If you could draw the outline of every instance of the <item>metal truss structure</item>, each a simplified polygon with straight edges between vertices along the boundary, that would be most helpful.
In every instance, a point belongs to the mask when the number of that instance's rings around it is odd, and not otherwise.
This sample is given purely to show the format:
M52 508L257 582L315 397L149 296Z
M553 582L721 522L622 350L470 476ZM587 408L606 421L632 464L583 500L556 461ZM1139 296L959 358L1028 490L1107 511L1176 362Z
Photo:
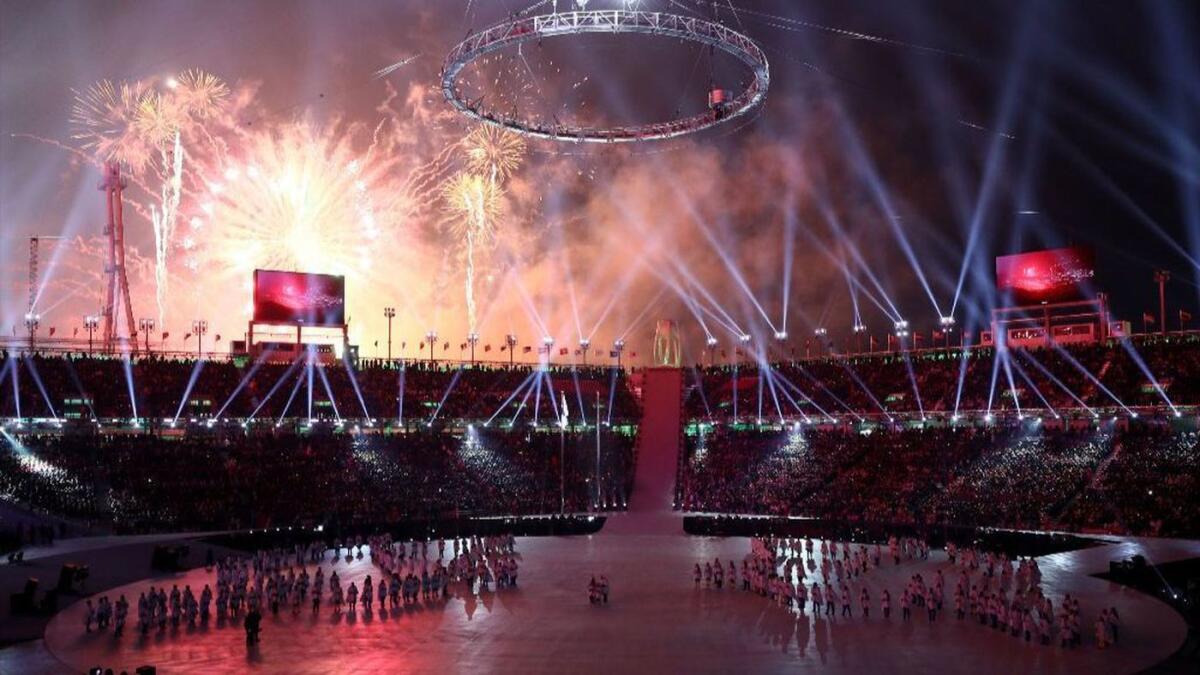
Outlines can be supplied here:
M768 62L760 47L750 38L719 23L697 18L661 13L617 9L567 12L516 18L471 35L454 47L447 56L442 69L441 86L446 100L462 113L477 120L528 136L557 141L609 143L668 139L698 132L746 114L762 103L768 89L770 76ZM482 56L504 49L552 37L576 35L585 33L635 33L679 39L718 49L736 58L752 71L753 79L747 88L727 103L687 117L640 125L596 128L562 124L544 125L512 115L498 114L483 107L481 100L470 101L457 88L457 79L466 66Z

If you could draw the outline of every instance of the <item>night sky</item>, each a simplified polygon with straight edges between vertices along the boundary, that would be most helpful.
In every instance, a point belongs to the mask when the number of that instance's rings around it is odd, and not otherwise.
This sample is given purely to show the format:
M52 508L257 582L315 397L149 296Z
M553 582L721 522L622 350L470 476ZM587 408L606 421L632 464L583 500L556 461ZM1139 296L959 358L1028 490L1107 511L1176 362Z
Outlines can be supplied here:
M859 315L879 335L897 314L926 329L951 308L964 326L979 328L998 299L991 285L993 258L1006 253L1073 244L1096 248L1098 289L1110 292L1116 313L1137 323L1143 309L1158 312L1153 270L1169 269L1168 315L1182 307L1200 317L1200 6L1191 2L945 2L733 0L715 18L757 40L770 60L772 84L762 110L701 135L620 149L529 140L520 167L504 185L494 236L479 253L479 331L494 342L507 331L606 341L647 337L656 317L676 318L694 340L708 332L727 342L731 332L810 334L817 325L844 336ZM29 235L67 235L59 253L46 253L37 310L63 334L97 305L101 260L93 256L103 217L98 170L80 146L71 123L72 95L105 78L155 86L187 68L201 68L228 82L233 103L221 113L224 154L186 147L181 223L204 204L204 172L226 171L265 138L285 138L300 126L337 136L365 158L372 131L387 116L387 152L400 154L366 186L375 201L412 186L412 171L461 139L477 125L450 110L436 89L443 57L458 40L529 5L514 0L462 2L5 2L0 7L0 334L25 313ZM544 120L552 114L592 123L648 121L701 110L709 81L732 90L745 83L744 68L695 46L641 35L557 39L472 68L470 85L491 104ZM380 214L386 246L372 244L370 272L353 267L346 277L353 340L366 345L381 337L383 304L401 305L399 331L413 341L433 324L445 335L465 335L464 251L437 190ZM245 266L223 268L223 221L193 235L207 239L201 259L183 246L184 226L167 245L172 287L160 320L178 332L196 315L207 315L231 336L244 330ZM137 263L130 270L138 314L154 315L153 230L145 214L134 211L126 222ZM640 9L713 17L712 6L692 0L645 0ZM127 195L144 206L154 203L156 182ZM412 62L379 79L374 71L414 55ZM592 0L589 10L621 5L616 1ZM451 163L441 180L463 169Z

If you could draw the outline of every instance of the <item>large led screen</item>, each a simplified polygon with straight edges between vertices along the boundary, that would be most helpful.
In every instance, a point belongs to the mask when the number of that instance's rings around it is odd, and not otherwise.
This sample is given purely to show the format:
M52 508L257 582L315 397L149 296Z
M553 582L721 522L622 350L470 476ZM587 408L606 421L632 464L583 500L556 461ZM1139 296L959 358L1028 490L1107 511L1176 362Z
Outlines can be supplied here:
M1067 247L996 257L996 278L997 288L1002 294L1010 293L1014 303L1020 305L1077 300L1085 297L1087 293L1085 286L1095 277L1094 253L1089 247Z
M325 326L338 326L344 324L344 277L340 276L256 269L254 273L254 318L256 322L302 323L306 325Z

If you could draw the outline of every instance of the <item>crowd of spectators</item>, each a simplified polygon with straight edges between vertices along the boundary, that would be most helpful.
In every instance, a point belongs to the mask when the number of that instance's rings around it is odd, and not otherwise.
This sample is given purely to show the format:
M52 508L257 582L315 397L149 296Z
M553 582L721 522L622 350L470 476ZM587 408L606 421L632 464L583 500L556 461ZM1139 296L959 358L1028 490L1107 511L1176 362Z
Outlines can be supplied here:
M438 418L451 420L512 418L524 401L530 415L539 396L543 418L554 408L547 398L565 393L577 404L571 414L594 419L598 400L602 417L608 422L637 421L641 413L623 370L610 367L555 366L541 372L528 365L505 366L386 361L363 362L358 367L340 363L309 368L297 361L281 363L244 360L195 360L154 356L125 359L101 355L37 354L32 356L5 354L0 357L0 417L145 418L155 420L212 416L219 413L226 418L308 416L308 392L311 388L313 416L324 418L384 418L414 428L437 411ZM535 391L526 401L525 391Z
M726 426L709 427L685 438L685 460L680 474L681 508L687 511L801 516L855 522L1014 528L1019 529L1093 531L1140 535L1195 536L1200 532L1200 518L1193 505L1200 482L1194 469L1200 462L1200 437L1195 431L1173 430L1161 424L1047 425L1028 423L1010 426L859 431L802 429L738 429Z
M23 436L0 453L0 499L122 532L202 530L329 525L348 526L444 516L541 514L622 507L630 479L635 435L613 430L593 431L489 430L485 433L438 431L390 434L252 433L169 436L154 434L64 434Z
M1200 493L1200 435L1195 431L1168 433L1156 428L1146 428L1137 433L1126 434L1116 442L1112 458L1093 481L1067 508L1060 521L1069 528L1078 529L1088 527L1117 532L1135 532L1159 536L1195 536L1200 530L1200 509L1196 509L1196 495Z
M1136 343L1127 340L1056 348L1013 349L997 377L994 373L995 351L992 347L813 358L772 363L772 377L760 387L760 370L753 362L692 369L686 374L685 416L691 419L724 419L783 415L793 417L849 414L942 413L973 410L1012 411L1050 406L1056 409L1119 406L1113 396L1126 406L1165 406L1164 393L1176 406L1200 404L1200 336L1141 337Z

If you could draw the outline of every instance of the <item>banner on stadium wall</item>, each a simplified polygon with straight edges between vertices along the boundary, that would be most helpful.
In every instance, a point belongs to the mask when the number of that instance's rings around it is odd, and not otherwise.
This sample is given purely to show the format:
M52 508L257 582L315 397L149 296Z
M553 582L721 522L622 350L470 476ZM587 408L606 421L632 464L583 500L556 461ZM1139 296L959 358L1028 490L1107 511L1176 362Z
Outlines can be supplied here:
M1095 278L1095 257L1092 248L1079 246L1049 249L996 257L996 290L1010 295L1016 305L1027 305L1045 302L1064 302L1083 299L1089 295L1088 284Z

